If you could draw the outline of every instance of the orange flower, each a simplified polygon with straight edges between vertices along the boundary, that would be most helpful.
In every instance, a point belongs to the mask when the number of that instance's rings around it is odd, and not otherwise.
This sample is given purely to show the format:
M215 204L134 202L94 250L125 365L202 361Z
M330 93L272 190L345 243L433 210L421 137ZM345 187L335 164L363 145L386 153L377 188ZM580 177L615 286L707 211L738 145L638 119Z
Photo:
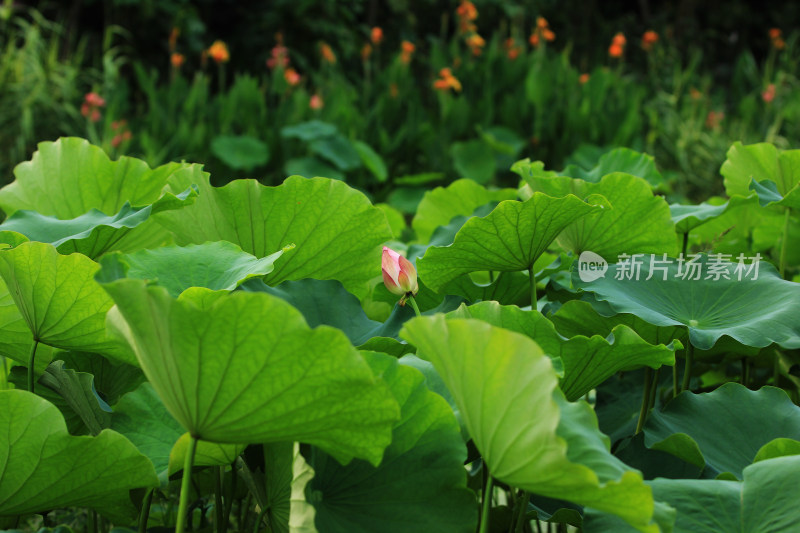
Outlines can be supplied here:
M439 73L439 79L435 80L433 87L438 90L445 91L452 89L457 92L462 91L462 86L459 80L453 76L450 68L442 68Z
M689 92L690 97L694 100L698 100L702 98L702 92L700 91L696 88L692 87Z
M378 45L383 39L383 30L379 27L373 27L371 30L371 40L373 44Z
M705 124L707 128L713 129L717 127L724 118L725 116L724 112L720 111L716 111L710 110L707 116Z
M290 86L294 86L300 83L301 77L294 68L289 68L284 71L284 78Z
M415 45L408 41L404 40L401 44L401 61L406 64L410 63L411 57L415 50Z
M778 50L782 50L785 46L785 42L782 37L782 31L778 28L772 28L768 30L768 34L771 40L773 47Z
M761 93L763 101L768 104L774 100L776 92L776 88L774 84L769 84L765 90Z
M220 40L216 40L211 46L208 50L208 55L217 63L223 63L228 62L230 57L229 52L227 46L224 42Z
M590 75L587 73L582 73L579 77L579 82L582 84L584 84L588 82L590 78Z
M643 34L641 44L642 48L646 51L650 51L652 47L658 40L660 36L656 32L652 30L648 30Z
M177 39L180 34L180 29L177 27L173 27L170 33L169 40L169 49L170 51L174 51L176 47L176 45Z
M320 95L318 93L313 95L310 99L309 103L309 107L314 110L318 110L323 109L324 103Z
M271 56L266 63L269 69L273 69L279 66L284 69L289 65L288 49L280 43L271 49Z
M175 69L179 69L185 61L185 56L179 53L172 53L170 58L171 64Z
M609 56L613 58L617 58L622 57L624 49L620 44L612 43L608 50Z
M530 44L534 47L538 47L542 40L543 39L550 42L555 40L556 36L554 32L549 27L548 21L539 15L536 20L536 26L529 39Z
M369 43L365 43L361 50L361 55L362 61L367 61L372 52L372 47Z
M334 64L336 63L336 56L331 48L328 44L323 42L320 46L320 50L323 60L329 63Z
M516 43L515 38L509 38L504 41L504 47L506 51L507 55L510 60L514 60L520 55L521 49Z
M396 83L391 83L389 87L389 91L390 95L393 99L397 97L399 92L398 87Z
M476 31L476 26L472 21L476 20L478 16L477 10L473 3L467 0L463 0L456 11L459 21L459 29L460 33L467 33Z
M477 56L481 54L482 49L485 45L485 40L481 36L476 33L474 33L465 39L465 43L469 46L471 50L473 55Z
M613 37L612 42L614 44L616 44L622 47L626 44L626 39L623 33L619 32Z

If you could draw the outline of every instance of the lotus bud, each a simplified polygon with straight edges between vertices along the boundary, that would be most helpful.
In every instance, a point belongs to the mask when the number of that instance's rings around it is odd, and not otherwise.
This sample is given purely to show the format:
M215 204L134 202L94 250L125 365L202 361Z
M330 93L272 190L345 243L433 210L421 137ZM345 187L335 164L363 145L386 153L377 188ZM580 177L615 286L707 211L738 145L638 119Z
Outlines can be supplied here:
M418 291L417 274L415 269L412 263L398 253L384 246L382 258L382 272L384 283L388 290L395 295L406 297L415 295Z

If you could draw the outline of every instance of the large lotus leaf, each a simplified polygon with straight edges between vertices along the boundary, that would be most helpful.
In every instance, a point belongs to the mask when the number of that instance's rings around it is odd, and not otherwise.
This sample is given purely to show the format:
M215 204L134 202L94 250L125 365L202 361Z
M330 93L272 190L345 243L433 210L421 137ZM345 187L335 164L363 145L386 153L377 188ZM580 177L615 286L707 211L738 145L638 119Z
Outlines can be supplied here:
M417 208L412 224L418 240L427 244L437 227L447 225L455 216L470 216L476 208L491 202L506 200L512 200L516 198L516 191L512 189L490 190L469 179L460 179L445 187L438 187L425 193Z
M795 210L800 209L800 185L796 185L786 193L782 193L778 190L778 186L774 181L768 180L756 181L754 178L749 187L753 191L757 194L759 203L762 207L771 206L781 206L790 208Z
M365 357L376 374L386 381L401 406L401 419L394 427L391 446L387 447L382 464L376 468L364 461L354 461L344 467L323 452L314 453L310 463L316 473L309 486L312 504L316 507L316 527L321 532L374 532L378 523L382 532L404 533L409 531L474 532L477 520L477 508L474 493L466 487L466 472L463 465L468 452L459 432L459 426L447 402L426 387L423 375L415 369L399 364L395 358L374 352L365 352Z
M326 326L310 329L299 312L279 298L264 293L218 292L200 288L188 289L176 300L163 287L151 286L141 280L122 279L103 285L117 304L109 314L109 327L132 347L146 376L171 414L197 439L223 443L298 441L315 444L345 460L355 456L377 463L390 440L391 428L398 415L397 403L383 383L375 379L365 361L342 332Z
M525 311L515 306L503 306L496 302L484 302L467 307L463 303L460 308L446 315L450 318L475 318L496 326L520 333L533 339L548 356L562 358L564 373L560 386L568 400L575 401L617 372L631 370L644 366L659 368L663 365L675 365L674 346L652 345L644 341L631 329L624 325L615 326L606 338L596 335L589 337L581 335L568 338L561 336L550 321L537 311ZM677 349L682 347L678 342Z
M800 456L789 456L763 461L747 467L744 471L744 481L716 480L677 480L659 479L649 482L656 498L677 510L673 533L781 533L795 531L800 520L800 507L796 504L800 496L800 485L796 482L800 474ZM611 531L622 533L633 530L614 517L598 516L590 512L585 523L585 532L590 533L604 533Z
M503 201L487 216L482 218L474 217L468 220L458 233L452 245L445 247L431 247L417 263L419 275L436 292L445 284L466 273L485 270L514 272L531 268L535 262L564 228L589 213L601 209L590 205L571 195L563 198L555 198L537 193L525 202Z
M137 388L145 379L141 369L132 365L116 362L94 353L67 351L57 351L54 356L55 359L64 361L66 366L79 372L91 373L94 377L94 386L100 397L108 404L114 406L122 395ZM39 356L37 350L37 361Z
M334 134L334 135L313 140L309 144L310 151L333 164L339 169L343 171L349 171L358 168L361 164L361 159L358 152L348 138L340 134Z
M592 409L585 403L569 404L557 390L558 379L550 360L536 343L526 336L473 319L449 319L439 315L411 319L400 334L418 348L418 355L431 361L453 395L466 425L492 476L505 483L544 496L566 500L617 514L642 531L658 531L658 527L651 523L653 500L649 488L644 485L640 473L630 470L610 454L608 439L599 431Z
M634 314L652 324L660 326L684 325L688 328L690 341L695 347L706 350L712 347L721 336L726 335L747 346L764 347L774 342L788 348L800 348L800 323L796 320L800 312L800 284L783 280L772 265L764 261L755 262L751 265L729 261L717 254L710 256L700 254L692 262L694 266L668 258L666 263L658 264L664 258L658 255L653 262L646 256L615 264L609 264L604 277L588 282L581 281L577 273L573 273L573 282L575 286L594 293L597 300L606 301L615 312Z
M666 405L663 410L652 411L645 426L645 444L649 447L654 447L676 434L685 434L699 447L707 467L714 474L729 472L740 477L744 468L752 463L759 450L772 439L785 438L800 440L800 407L795 406L783 390L767 386L755 392L735 383L727 383L710 393L696 394L685 392Z
M135 363L129 352L106 335L105 315L114 303L93 278L99 266L90 259L80 254L60 255L52 245L38 242L26 242L14 248L0 251L0 273L34 338L43 343L53 347L102 353L129 363Z
M769 143L761 143L749 145L744 145L740 142L735 142L728 151L726 160L719 171L724 177L725 188L728 196L733 197L734 195L747 196L751 194L750 185L753 180L757 182L768 180L775 182L778 192L782 195L786 195L800 182L800 150L779 151L775 146Z
M283 281L307 278L339 280L351 292L359 296L366 296L368 283L380 270L380 245L391 238L391 231L382 210L373 206L364 195L344 183L324 178L307 179L292 175L280 186L266 187L253 180L238 180L219 188L211 187L207 180L199 182L200 195L194 205L183 209L159 214L157 219L175 235L178 245L224 240L237 244L246 252L261 258L292 244L297 248L284 257L266 279L268 284L275 285ZM170 185L182 191L189 185L184 176L175 175Z
M84 139L68 137L52 142L41 142L30 161L19 164L14 170L16 181L0 190L0 207L9 216L18 210L32 210L42 215L53 216L63 220L72 219L95 209L105 213L118 213L126 202L136 206L144 206L155 203L161 195L168 178L176 174L183 174L188 184L175 193L185 190L202 174L201 166L169 163L151 170L144 161L125 156L113 162L100 147L94 146Z
M152 464L124 437L112 430L105 430L95 437L75 437L68 434L63 417L55 407L42 398L25 391L9 390L0 392L0 432L4 437L0 442L0 515L17 515L46 511L60 507L90 507L118 522L127 522L138 514L129 497L129 490L156 486L158 482Z
M94 386L94 376L88 373L76 371L65 367L64 361L57 360L51 363L41 377L38 382L59 394L69 408L77 414L91 434L98 435L102 430L110 427L110 407L99 397Z
M596 335L607 336L611 334L613 329L620 325L626 325L647 342L654 345L661 344L667 345L675 340L685 341L686 331L683 326L655 326L633 314L616 314L607 317L597 312L592 303L580 300L571 300L564 303L556 313L548 316L555 326L559 333L567 337L573 337L579 335L591 336Z
M713 205L706 202L696 205L690 205L670 204L669 206L672 219L679 233L688 233L694 229L740 206L754 203L755 197L751 195L746 197L739 196L735 196L723 203L718 205Z
M269 148L262 140L250 136L242 135L235 136L231 135L221 135L213 138L210 146L212 153L230 168L248 170L266 164L270 156Z
M778 438L769 442L760 448L752 462L756 462L784 456L796 455L800 455L800 441L787 438Z
M607 175L596 183L560 176L552 176L534 171L519 162L515 167L525 180L530 190L560 197L570 193L585 199L602 197L607 201L602 212L593 216L580 219L565 229L556 242L566 250L574 252L576 256L585 251L591 251L612 262L622 253L677 253L677 241L669 207L663 198L653 195L650 185L643 179L629 174L615 173Z
M94 259L107 252L114 250L128 251L129 240L125 238L131 231L148 221L153 214L172 209L179 209L194 202L197 193L195 189L190 188L177 195L166 193L154 203L143 207L132 207L127 201L115 215L106 215L95 208L75 218L64 220L51 216L43 215L34 211L22 210L16 212L0 226L0 230L14 231L24 235L33 241L49 243L56 247L61 254L77 252Z
M30 352L33 341L33 335L1 276L0 278L0 354L22 365L28 365ZM37 348L35 366L37 373L43 372L52 358L53 348L40 344Z
M270 255L259 259L241 250L239 246L229 242L217 241L195 245L162 247L151 250L143 250L130 254L104 257L100 262L103 268L102 275L104 279L123 277L155 281L175 297L190 287L203 287L215 290L233 290L248 279L266 276L274 269L274 263L285 253L282 249Z
M169 413L150 384L145 381L137 389L124 395L115 407L111 420L111 428L123 435L135 445L139 451L151 460L162 484L166 484L169 475L183 468L183 456L187 442L178 443L183 435L187 435L178 423ZM201 440L197 447L194 464L198 466L231 464L243 449L244 445L211 443ZM172 459L171 454L181 456Z
M639 177L647 181L653 188L663 183L663 177L656 168L654 158L648 154L637 152L631 149L622 147L614 149L602 155L594 166L590 170L585 170L574 164L566 167L559 175L578 178L591 182L597 182L606 175L617 172L622 172Z

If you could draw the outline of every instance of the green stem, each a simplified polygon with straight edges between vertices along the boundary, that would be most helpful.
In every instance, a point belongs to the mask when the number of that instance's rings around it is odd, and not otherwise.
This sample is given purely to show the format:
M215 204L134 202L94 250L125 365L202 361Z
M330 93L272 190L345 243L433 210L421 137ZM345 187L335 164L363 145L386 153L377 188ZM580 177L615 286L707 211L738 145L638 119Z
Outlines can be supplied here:
M675 363L672 368L673 378L673 397L677 397L680 391L679 389L677 360Z
M269 508L270 507L264 507L260 512L256 521L253 529L253 533L258 533L260 529L260 526L263 520L264 515L265 515ZM270 530L271 532L271 527Z
M789 227L790 217L790 210L787 206L785 213L784 223L782 235L780 257L779 267L780 271L780 275L782 279L785 279L786 262L787 244Z
M237 475L236 464L235 462L231 464L231 480L229 497L227 499L225 510L225 519L224 517L226 528L230 522L230 518L232 510L234 498L235 498L237 485Z
M483 501L479 533L489 533L489 517L492 498L493 490L493 483L494 481L490 473L487 478L487 482L483 492Z
M98 516L96 510L93 509L89 511L89 526L88 528L91 533L98 533Z
M191 478L193 465L198 442L197 438L190 434L189 446L186 454L182 479L178 512L175 533L183 533L185 528L188 512L189 501L191 489Z
M688 239L689 233L687 232L683 234L682 254L685 258L688 248Z
M651 367L646 367L645 370L644 383L644 387L640 411L635 434L637 434L641 432L646 419L650 401L651 390L653 382L653 371Z
M414 310L417 317L422 316L414 297L410 296L409 298L408 296L408 301L411 305Z
M538 302L536 286L536 278L533 266L529 270L530 281L531 289L531 310L533 311L537 310L537 304Z
M649 409L653 409L655 405L655 402L658 391L658 378L659 370L658 368L654 370L652 383L651 394L649 401Z
M683 378L681 391L685 391L689 389L691 374L693 359L693 348L691 342L689 342L686 347L685 356L686 360L685 365Z
M146 494L142 505L142 509L140 513L138 528L138 533L146 533L148 520L154 492L154 489L150 489Z
M35 373L34 365L36 352L39 341L34 339L34 341L31 347L29 358L28 373L28 391L34 393Z
M215 520L215 533L224 533L227 529L225 521L225 509L222 496L223 484L223 478L224 474L222 465L214 468L214 478L215 500L214 514Z
M529 497L529 493L527 491L523 491L516 503L517 507L516 511L517 513L515 520L512 524L512 531L515 533L523 533L525 524Z

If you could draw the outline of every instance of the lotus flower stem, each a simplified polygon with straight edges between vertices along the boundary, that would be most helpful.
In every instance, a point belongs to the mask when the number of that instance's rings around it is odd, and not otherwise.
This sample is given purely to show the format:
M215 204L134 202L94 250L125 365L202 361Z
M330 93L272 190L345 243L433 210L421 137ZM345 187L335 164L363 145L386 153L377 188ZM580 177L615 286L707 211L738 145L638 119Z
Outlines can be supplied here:
M35 357L38 344L38 340L34 339L30 352L28 370L28 392L35 393L34 389L35 383L34 376L35 378L35 368L34 370Z
M147 524L148 520L154 492L155 489L150 489L146 494L142 504L142 509L140 513L139 521L138 526L138 533L146 533L147 529Z
M188 515L188 508L191 489L191 481L192 469L196 452L198 441L196 437L190 434L189 444L186 453L184 464L180 494L179 505L175 533L183 533Z
M649 410L650 402L651 390L653 386L653 369L649 367L645 367L644 383L644 387L640 411L635 434L637 434L641 432Z
M483 493L483 501L479 533L489 533L489 517L493 492L493 485L494 481L490 473L489 473Z
M691 373L693 358L693 350L691 342L689 342L686 348L685 353L685 357L686 359L682 384L681 390L684 391L688 390L690 382Z
M417 317L421 316L421 313L416 302L414 297L410 296L407 300L411 305L414 310Z

